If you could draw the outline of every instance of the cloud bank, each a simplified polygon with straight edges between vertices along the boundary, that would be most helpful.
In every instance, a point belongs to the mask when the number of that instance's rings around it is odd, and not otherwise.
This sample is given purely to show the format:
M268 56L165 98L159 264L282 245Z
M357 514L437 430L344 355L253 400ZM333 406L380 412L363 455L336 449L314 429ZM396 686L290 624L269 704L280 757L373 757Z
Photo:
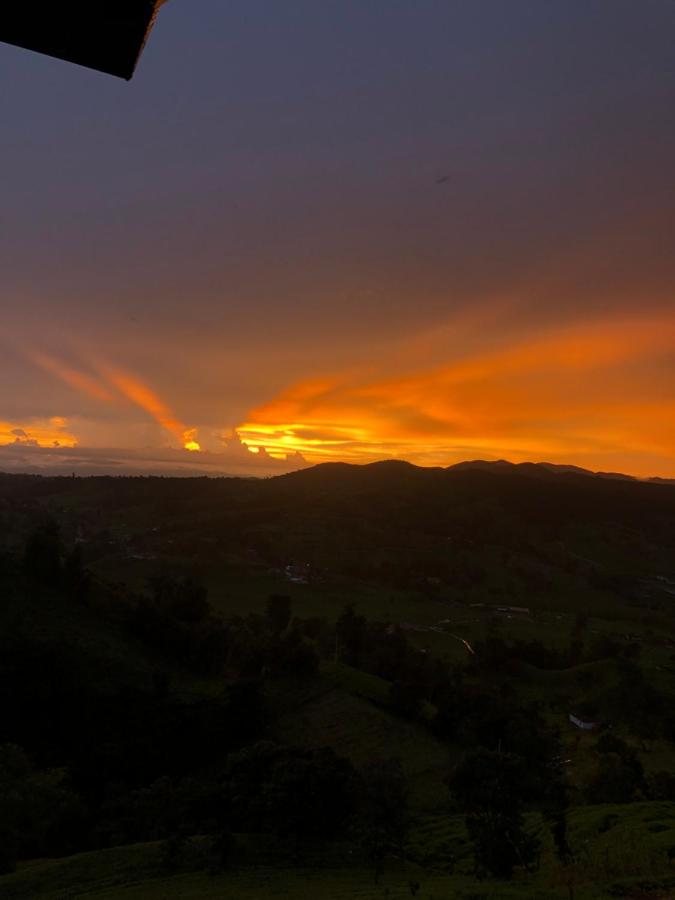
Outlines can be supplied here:
M0 472L48 475L61 475L95 476L104 475L137 476L157 475L177 477L204 476L268 477L299 469L308 465L301 455L293 453L284 458L274 458L265 451L254 453L236 438L231 439L220 452L192 452L184 449L162 448L98 448L74 446L40 446L28 432L16 428L26 436L15 434L13 442L0 445Z

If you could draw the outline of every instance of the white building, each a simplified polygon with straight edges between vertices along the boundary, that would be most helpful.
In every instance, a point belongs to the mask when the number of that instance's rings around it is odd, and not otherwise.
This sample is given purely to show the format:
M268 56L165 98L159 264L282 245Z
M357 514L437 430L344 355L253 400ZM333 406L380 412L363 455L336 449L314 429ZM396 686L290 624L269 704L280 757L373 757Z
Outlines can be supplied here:
M569 716L569 721L577 727L581 729L586 731L590 731L594 730L598 727L598 723L594 722L585 721L570 713Z

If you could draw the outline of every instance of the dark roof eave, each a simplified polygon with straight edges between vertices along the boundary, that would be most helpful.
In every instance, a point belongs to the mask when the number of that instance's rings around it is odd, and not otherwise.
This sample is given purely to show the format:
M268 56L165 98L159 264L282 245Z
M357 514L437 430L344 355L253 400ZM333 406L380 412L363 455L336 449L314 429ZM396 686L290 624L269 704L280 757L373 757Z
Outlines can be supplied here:
M41 2L22 0L7 0L0 15L0 40L27 49L129 80L133 75L163 0L84 0L45 0Z

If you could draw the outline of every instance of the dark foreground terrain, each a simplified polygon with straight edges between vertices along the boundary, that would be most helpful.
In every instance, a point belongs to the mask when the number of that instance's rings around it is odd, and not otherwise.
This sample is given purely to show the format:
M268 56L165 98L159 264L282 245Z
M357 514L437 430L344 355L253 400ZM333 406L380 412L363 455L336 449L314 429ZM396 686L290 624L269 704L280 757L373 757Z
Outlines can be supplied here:
M384 462L369 467L322 466L267 481L248 480L0 477L0 870L0 898L344 898L666 898L675 894L675 487L532 466L461 466L447 471Z

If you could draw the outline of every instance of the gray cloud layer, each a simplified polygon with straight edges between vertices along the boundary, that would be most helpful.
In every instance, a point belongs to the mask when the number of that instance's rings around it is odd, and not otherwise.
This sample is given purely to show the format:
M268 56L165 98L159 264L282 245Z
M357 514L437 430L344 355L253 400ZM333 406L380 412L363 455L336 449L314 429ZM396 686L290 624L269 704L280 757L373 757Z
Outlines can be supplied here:
M170 476L242 476L265 477L299 469L307 465L300 455L292 456L285 460L273 459L267 453L255 454L243 448L227 449L220 453L191 453L187 451L166 449L135 450L107 448L55 447L44 448L18 439L16 443L0 446L0 470L7 472L23 472L46 475L69 475L73 473L80 476L103 475L141 475L156 474Z

